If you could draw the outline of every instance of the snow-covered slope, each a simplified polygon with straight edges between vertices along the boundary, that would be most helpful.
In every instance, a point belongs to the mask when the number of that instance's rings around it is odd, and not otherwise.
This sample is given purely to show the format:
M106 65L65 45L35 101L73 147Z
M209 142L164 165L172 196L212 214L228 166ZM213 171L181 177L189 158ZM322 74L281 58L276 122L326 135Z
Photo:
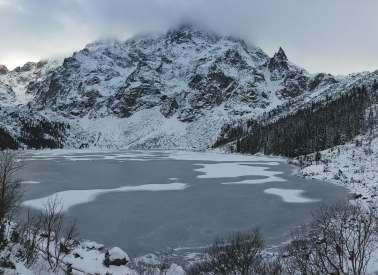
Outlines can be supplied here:
M44 119L48 122L62 122L67 126L59 138L61 146L118 146L123 147L204 149L213 145L219 136L224 125L238 121L259 120L267 113L286 114L295 108L305 107L317 100L327 99L356 85L365 84L372 85L377 77L376 73L365 73L344 77L336 77L326 74L312 75L289 62L285 52L280 48L272 58L257 47L232 37L226 37L189 25L182 25L163 34L142 35L126 41L109 40L94 42L67 58L60 64L56 61L29 63L22 67L10 72L3 68L0 78L0 106L7 106L8 110L0 116L9 117L11 105L21 104L13 111L19 114L6 125L7 133L22 145L35 146L21 140L16 118L27 113L27 117L39 116L38 121ZM47 123L43 129L49 129ZM16 125L11 130L9 125Z

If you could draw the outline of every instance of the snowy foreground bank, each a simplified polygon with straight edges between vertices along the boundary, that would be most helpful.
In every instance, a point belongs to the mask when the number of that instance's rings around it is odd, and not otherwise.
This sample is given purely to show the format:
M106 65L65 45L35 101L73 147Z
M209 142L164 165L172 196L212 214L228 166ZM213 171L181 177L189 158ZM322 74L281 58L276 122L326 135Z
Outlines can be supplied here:
M162 272L167 275L181 275L185 274L182 268L174 264L167 266L153 260L149 262L145 259L143 263L130 259L128 255L118 247L114 247L110 249L106 249L103 245L90 241L81 241L76 243L73 249L68 252L64 257L61 263L55 271L51 271L49 264L45 257L41 253L32 265L27 267L27 264L19 258L21 246L12 240L11 233L13 228L8 228L8 246L0 254L1 260L0 264L5 267L0 269L6 275L47 275L51 274L58 275L68 274L77 275L103 274L122 275L135 275L144 274L146 270L152 274L159 274Z

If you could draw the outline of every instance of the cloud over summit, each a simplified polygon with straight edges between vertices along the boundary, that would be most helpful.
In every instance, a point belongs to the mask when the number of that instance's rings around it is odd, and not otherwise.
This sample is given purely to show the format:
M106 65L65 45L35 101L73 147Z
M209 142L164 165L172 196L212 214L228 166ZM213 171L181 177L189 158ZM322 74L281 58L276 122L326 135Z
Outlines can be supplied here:
M270 54L281 45L287 52L290 60L312 71L324 71L338 73L378 69L378 26L376 16L378 1L372 0L357 1L351 0L287 0L283 1L271 0L109 0L0 0L0 62L12 67L28 60L36 60L49 56L67 54L96 39L110 37L126 38L141 32L163 31L183 21L194 21L218 32L238 36L249 41L262 48Z

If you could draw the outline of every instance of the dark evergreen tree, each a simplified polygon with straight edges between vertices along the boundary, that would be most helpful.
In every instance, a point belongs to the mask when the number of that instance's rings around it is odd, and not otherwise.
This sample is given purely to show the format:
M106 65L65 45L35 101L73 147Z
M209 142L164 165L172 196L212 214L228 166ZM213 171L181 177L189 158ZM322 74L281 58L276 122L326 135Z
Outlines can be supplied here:
M286 105L265 115L266 119L261 124L254 121L250 121L243 126L240 123L233 127L229 126L225 127L222 136L217 142L215 146L217 146L234 141L236 142L236 151L244 153L253 153L262 152L266 154L272 154L283 155L291 157L317 152L349 141L358 135L364 132L375 124L376 118L375 112L371 111L370 115L365 116L367 108L371 105L371 98L365 86L352 88L349 92L331 100L330 98L323 102L312 103L308 108L302 109L288 115L274 119L278 113L286 111Z

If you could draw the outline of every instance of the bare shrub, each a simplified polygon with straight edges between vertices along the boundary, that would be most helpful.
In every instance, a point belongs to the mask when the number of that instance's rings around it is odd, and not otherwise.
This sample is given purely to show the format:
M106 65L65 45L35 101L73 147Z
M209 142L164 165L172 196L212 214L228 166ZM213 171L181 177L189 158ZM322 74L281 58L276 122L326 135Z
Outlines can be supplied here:
M12 212L17 206L22 194L20 188L20 181L16 179L16 174L22 167L22 161L19 160L16 153L9 151L0 151L0 244L4 239L5 221L7 218L9 219Z
M376 212L372 209L356 205L346 203L334 206L322 208L313 215L313 222L306 226L299 232L294 235L293 239L286 249L284 260L289 274L337 274L339 275L348 274L358 275L366 273L366 269L372 253L376 249L377 237L377 223Z
M280 258L276 258L272 259L264 258L264 260L261 264L261 265L257 267L254 273L254 274L263 275L279 275L284 273L284 269L282 265L281 260Z
M263 250L264 242L258 230L248 233L236 233L224 239L217 240L208 250L208 255L206 260L191 266L187 271L188 274L205 274L228 275L233 274L238 275L261 274L280 274L281 270L281 267L278 261L267 262L263 257Z
M42 251L52 271L54 271L60 266L65 255L70 252L75 243L75 238L77 237L76 222L68 223L62 211L62 205L60 200L56 197L55 198L48 200L38 222L41 225L42 239L40 243Z
M31 267L38 258L40 237L41 229L41 219L38 217L32 216L28 210L26 220L20 227L20 241L22 252L22 257L24 258L26 266Z

